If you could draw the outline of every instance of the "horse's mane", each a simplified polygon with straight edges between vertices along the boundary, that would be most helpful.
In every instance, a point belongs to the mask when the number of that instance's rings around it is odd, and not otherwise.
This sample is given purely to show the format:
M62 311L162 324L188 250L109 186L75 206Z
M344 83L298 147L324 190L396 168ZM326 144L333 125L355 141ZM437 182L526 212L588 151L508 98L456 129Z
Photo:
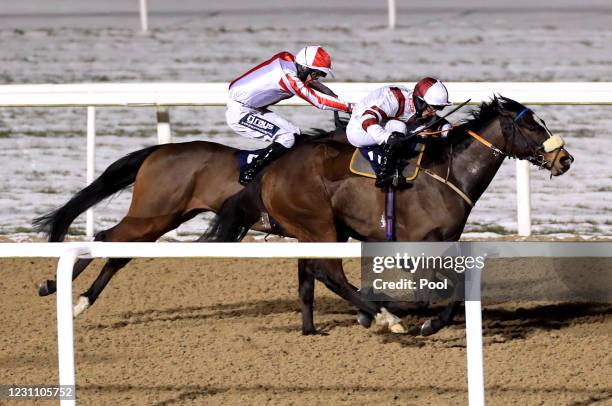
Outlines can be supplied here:
M468 130L476 131L497 117L502 110L506 110L518 112L525 108L523 105L511 99L495 94L491 100L482 102L479 107L473 108L468 117L460 121L450 132L448 136L448 141L428 146L429 156L434 160L446 159L447 155L452 151L459 152L469 144L465 141L471 140L467 133Z
M471 111L469 117L463 120L450 132L449 137L454 138L458 135L460 136L468 130L475 130L498 116L502 110L508 110L518 112L524 108L523 105L511 99L498 95L494 95L494 97L489 101L482 102L479 107L476 108Z

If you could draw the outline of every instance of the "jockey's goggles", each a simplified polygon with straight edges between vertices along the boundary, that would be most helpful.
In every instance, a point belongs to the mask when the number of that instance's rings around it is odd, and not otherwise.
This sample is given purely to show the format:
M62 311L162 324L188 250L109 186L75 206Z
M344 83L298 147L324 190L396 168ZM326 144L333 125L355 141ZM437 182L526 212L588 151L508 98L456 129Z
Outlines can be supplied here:
M310 74L312 79L315 80L326 77L327 75L326 73L321 71L312 69Z
M437 111L441 111L442 110L446 107L448 106L440 105L429 105L431 108Z

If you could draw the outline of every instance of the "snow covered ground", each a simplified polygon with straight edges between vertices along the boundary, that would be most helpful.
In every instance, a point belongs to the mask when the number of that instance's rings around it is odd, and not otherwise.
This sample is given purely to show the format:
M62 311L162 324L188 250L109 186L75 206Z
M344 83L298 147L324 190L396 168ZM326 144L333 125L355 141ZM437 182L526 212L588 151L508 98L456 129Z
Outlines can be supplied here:
M149 0L151 33L141 35L136 2L63 0L36 5L0 0L0 84L155 81L228 81L281 49L295 52L306 43L322 43L333 55L337 81L413 81L424 75L434 75L450 81L612 81L612 5L608 1L514 2L512 6L471 1L458 3L445 0L432 2L398 1L398 29L391 31L386 28L386 1L283 2L283 9L271 1L247 2L243 0L220 6L218 2L187 0L175 3ZM0 109L0 235L31 234L30 219L57 206L84 185L85 159L85 110L68 108ZM562 235L612 236L612 171L607 159L612 148L612 106L535 106L536 111L554 131L564 136L576 161L568 174L550 181L546 172L532 171L534 233ZM149 108L98 108L97 171L101 171L111 162L130 151L156 142L155 111ZM508 160L471 215L467 228L467 236L513 233L516 228L514 162ZM231 134L225 126L222 108L177 108L170 110L175 141L203 139L247 147L258 145ZM304 128L323 125L332 126L330 114L310 108L282 108L280 113ZM97 208L98 228L113 225L128 208L129 193L125 192ZM180 236L199 234L206 224L197 218L180 229ZM73 224L76 234L84 230L84 217Z

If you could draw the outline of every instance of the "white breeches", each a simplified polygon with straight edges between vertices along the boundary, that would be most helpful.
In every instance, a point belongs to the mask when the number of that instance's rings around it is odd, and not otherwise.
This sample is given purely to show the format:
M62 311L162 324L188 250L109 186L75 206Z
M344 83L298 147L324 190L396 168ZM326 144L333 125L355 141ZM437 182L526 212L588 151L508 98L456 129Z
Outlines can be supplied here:
M270 141L279 143L287 148L291 148L295 142L295 135L300 133L299 128L275 113L266 109L254 109L243 105L237 102L230 100L227 105L226 116L226 121L230 128L243 137L252 138L261 138L266 141Z
M357 147L363 147L381 144L385 142L392 132L400 132L406 135L407 131L407 125L402 121L390 119L384 126L385 136L382 142L378 142L367 132L363 130L361 120L351 119L346 130L348 142Z

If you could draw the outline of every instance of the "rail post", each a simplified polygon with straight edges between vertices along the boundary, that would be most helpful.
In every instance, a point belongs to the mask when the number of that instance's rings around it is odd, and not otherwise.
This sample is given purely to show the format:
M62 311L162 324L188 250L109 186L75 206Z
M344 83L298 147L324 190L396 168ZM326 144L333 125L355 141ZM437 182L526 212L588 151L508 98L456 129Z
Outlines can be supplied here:
M140 0L140 14L141 26L141 30L144 34L148 32L148 17L147 0Z
M169 111L168 107L162 106L157 108L157 125L158 143L163 144L172 143L172 135L171 131Z
M96 136L95 115L95 107L89 106L87 109L87 159L86 182L87 185L91 184L94 180L95 176L95 140ZM94 226L94 208L89 208L86 213L86 236L91 237L93 236L95 231Z
M58 264L56 276L57 286L57 295L56 299L57 307L58 351L59 379L59 384L74 387L75 399L62 399L59 403L63 406L76 405L76 376L75 369L73 321L72 298L72 273L75 262L78 256L89 253L89 250L85 247L76 247L69 249L61 255Z
M396 25L396 0L388 0L388 25L389 29L394 29Z
M465 277L465 300L466 346L468 393L468 404L471 406L485 406L484 374L483 345L482 316L481 293L481 274L484 270L476 267L467 270ZM475 257L474 248L477 244L465 243L461 247L461 255Z
M525 160L516 160L517 202L517 211L518 235L523 236L527 236L531 235L531 202L530 179L530 173L529 162Z

